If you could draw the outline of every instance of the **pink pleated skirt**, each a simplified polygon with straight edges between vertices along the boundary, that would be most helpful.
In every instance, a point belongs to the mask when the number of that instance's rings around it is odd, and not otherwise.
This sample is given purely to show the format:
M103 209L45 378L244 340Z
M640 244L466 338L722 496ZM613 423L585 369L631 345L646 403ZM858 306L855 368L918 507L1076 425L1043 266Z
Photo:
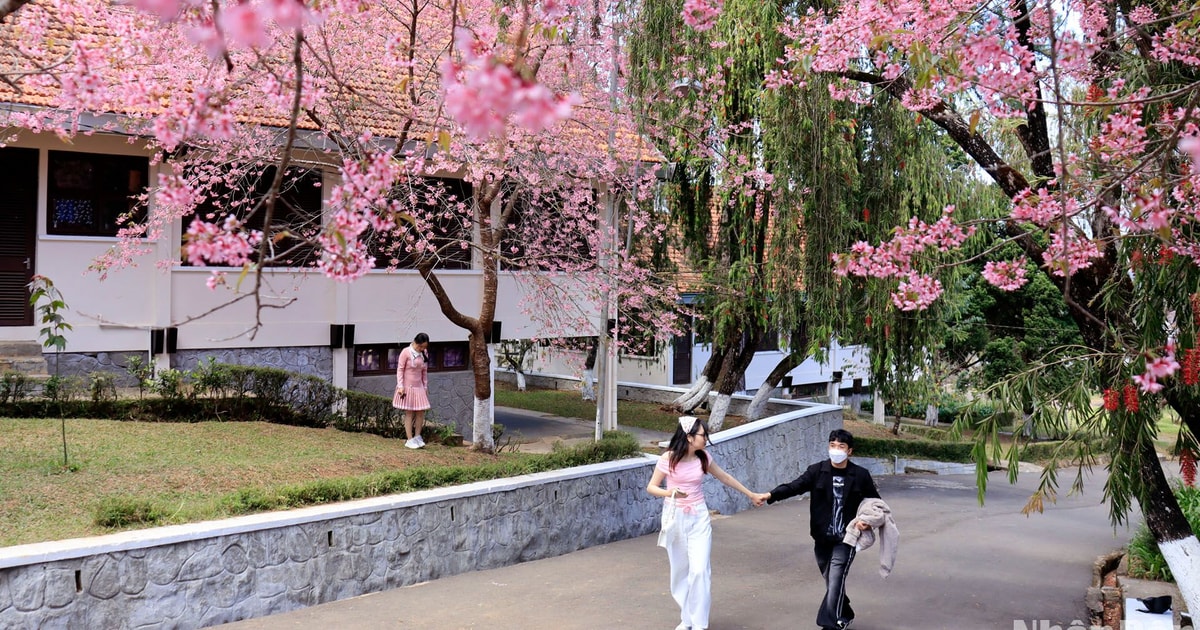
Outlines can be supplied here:
M403 398L399 393L394 394L393 405L396 409L418 411L431 409L431 405L425 388L421 387L411 387L405 389Z

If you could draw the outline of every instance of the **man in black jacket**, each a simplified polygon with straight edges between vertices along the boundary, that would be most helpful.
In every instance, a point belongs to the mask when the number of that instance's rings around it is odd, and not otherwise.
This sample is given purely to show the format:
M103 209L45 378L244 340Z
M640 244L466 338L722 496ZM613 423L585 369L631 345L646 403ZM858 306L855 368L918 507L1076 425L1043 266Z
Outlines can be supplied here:
M854 614L845 591L845 581L855 554L855 548L842 542L847 524L855 518L860 503L867 498L880 498L870 474L867 470L849 461L854 439L851 433L842 429L831 431L829 438L829 459L811 465L795 480L778 486L769 493L767 502L772 503L811 491L810 533L815 543L815 555L818 566L826 582L826 593L817 615L816 622L823 630L839 630L850 627ZM870 529L865 523L858 523L859 529Z

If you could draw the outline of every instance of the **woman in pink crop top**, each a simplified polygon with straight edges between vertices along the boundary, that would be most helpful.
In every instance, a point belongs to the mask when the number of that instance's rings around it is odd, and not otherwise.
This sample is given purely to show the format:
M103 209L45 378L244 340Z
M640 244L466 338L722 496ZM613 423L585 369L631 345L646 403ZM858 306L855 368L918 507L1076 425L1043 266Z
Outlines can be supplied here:
M666 451L658 461L646 491L651 495L675 502L676 514L672 531L665 541L670 567L670 590L681 611L681 621L676 630L703 630L707 628L711 603L711 523L702 488L704 474L710 474L719 481L749 497L756 507L763 504L763 496L752 492L720 467L704 449L708 441L708 429L705 423L694 417L682 417Z

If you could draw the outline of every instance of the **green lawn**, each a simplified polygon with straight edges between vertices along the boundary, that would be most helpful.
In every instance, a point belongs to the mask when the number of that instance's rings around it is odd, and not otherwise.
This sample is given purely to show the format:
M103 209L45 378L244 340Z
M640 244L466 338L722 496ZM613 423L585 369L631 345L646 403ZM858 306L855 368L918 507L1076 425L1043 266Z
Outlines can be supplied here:
M66 420L70 472L62 468L62 439L59 419L0 419L0 546L101 534L111 531L94 524L94 510L106 499L136 497L162 507L166 514L165 523L179 523L227 516L221 499L243 488L273 488L323 480L360 478L415 466L465 466L522 460L532 455L512 452L496 456L477 454L468 449L432 445L420 450L405 449L402 442L372 435L253 422L156 423L78 419Z
M514 386L504 383L497 383L495 390L495 401L497 405L542 412L569 418L574 418L595 423L596 411L596 402L583 400L580 392L576 390L529 389L524 392L516 391ZM679 417L679 413L663 410L659 404L620 400L618 404L618 427L635 427L669 433L674 432ZM731 428L744 422L744 417L728 415L723 428Z

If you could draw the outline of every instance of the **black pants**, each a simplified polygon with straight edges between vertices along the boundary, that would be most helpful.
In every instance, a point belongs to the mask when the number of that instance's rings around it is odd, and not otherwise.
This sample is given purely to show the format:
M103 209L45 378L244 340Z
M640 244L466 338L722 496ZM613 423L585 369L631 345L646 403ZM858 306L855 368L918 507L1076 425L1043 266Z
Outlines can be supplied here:
M848 573L856 552L854 547L838 541L815 541L815 557L820 571L826 582L826 594L818 611L816 622L821 628L838 628L838 621L847 621L853 619L855 615L845 591Z

